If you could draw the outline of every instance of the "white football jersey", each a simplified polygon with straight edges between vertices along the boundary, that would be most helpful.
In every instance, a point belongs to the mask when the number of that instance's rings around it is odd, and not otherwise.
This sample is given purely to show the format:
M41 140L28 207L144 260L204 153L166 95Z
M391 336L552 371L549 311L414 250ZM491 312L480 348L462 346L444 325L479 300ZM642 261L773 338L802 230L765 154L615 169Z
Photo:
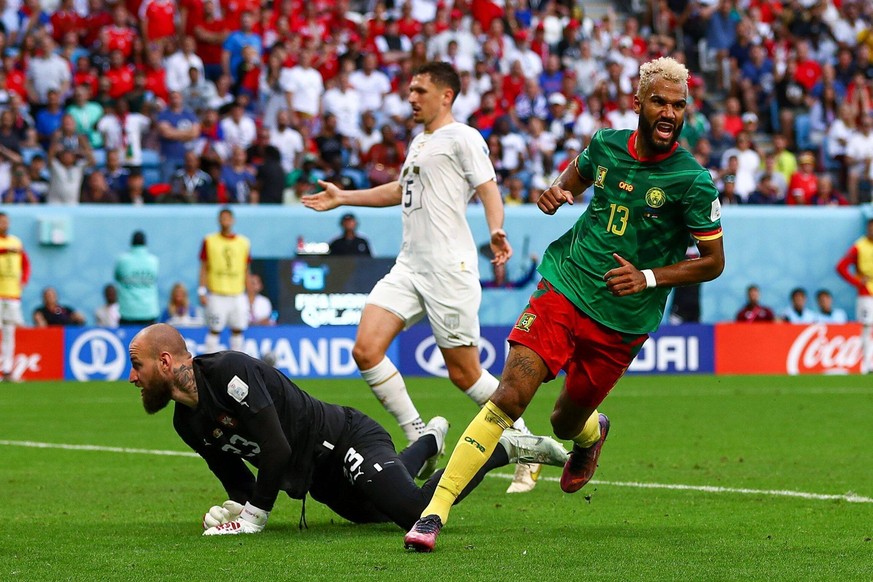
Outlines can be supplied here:
M475 188L495 178L495 171L490 161L487 144L476 129L458 122L453 122L431 133L421 133L411 142L399 181L402 192L403 234L402 246L397 261L416 272L449 271L470 271L478 274L477 246L474 241L466 217L467 204L475 192Z

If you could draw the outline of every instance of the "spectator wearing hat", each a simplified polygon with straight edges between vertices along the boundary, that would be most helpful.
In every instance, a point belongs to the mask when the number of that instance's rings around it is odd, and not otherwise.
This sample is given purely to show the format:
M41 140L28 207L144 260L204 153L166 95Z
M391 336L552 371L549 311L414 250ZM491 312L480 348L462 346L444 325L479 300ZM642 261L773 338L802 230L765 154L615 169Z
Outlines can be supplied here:
M521 63L521 67L525 75L530 78L538 78L543 71L543 60L540 55L530 49L530 34L528 30L524 29L519 29L514 36L516 44L516 51L513 58Z
M159 259L146 248L146 234L139 230L133 233L129 250L118 257L115 265L114 278L118 286L118 298L120 321L121 325L137 325L144 326L156 322L160 314L157 284L159 269Z
M343 231L339 237L330 242L330 255L341 256L355 255L360 256L371 256L371 251L367 239L359 236L356 231L357 227L357 221L355 215L347 212L341 217L340 224Z
M733 174L725 174L720 181L719 196L721 206L740 204L744 201L736 192L736 176ZM736 159L734 156L730 159Z
M793 174L789 182L788 193L786 197L786 204L791 205L805 205L810 204L818 189L817 177L814 172L816 161L815 155L811 152L807 151L802 153L798 158L799 169Z
M553 136L556 142L562 141L572 130L575 123L575 118L568 110L567 104L568 104L567 98L560 92L556 92L549 95L548 99L549 111L547 120L549 131Z

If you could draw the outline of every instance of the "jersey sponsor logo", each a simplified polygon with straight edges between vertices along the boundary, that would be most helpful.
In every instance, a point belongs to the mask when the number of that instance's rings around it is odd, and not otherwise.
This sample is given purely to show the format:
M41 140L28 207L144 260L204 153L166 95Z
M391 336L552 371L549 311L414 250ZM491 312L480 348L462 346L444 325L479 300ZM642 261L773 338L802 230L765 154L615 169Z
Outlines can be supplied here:
M435 338L431 335L424 339L416 348L414 353L416 362L419 367L426 372L432 375L442 377L448 377L448 372L441 352L437 347ZM496 350L493 344L484 338L480 337L478 346L480 354L481 365L485 369L490 368L496 360Z
M718 198L713 200L711 207L711 211L710 220L714 222L720 219L721 215L721 211L720 202Z
M602 166L598 166L594 183L594 187L603 188L604 186L605 180L608 170L608 169Z
M619 188L630 193L634 191L634 186L628 182L622 181L619 184Z
M666 195L664 191L657 187L653 187L646 192L645 197L645 201L648 206L656 209L662 207L666 201Z
M519 318L515 326L516 329L526 332L530 332L530 329L537 315L525 312Z
M237 376L235 375L228 384L227 389L228 394L235 400L240 403L247 397L249 390L249 386Z
M69 356L69 365L75 379L82 381L97 379L112 381L120 379L126 364L126 350L119 337L110 331L103 329L91 329L78 336L71 346Z
M237 420L225 414L221 414L218 418L218 422L224 426L228 427L233 428L237 425Z

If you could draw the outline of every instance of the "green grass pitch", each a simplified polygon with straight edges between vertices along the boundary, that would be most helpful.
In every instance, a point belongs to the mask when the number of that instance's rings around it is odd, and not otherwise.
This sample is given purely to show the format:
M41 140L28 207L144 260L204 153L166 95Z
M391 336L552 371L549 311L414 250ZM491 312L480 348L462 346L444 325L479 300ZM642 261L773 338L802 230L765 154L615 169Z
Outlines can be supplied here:
M545 468L541 483L529 494L505 495L511 468L489 479L454 511L433 555L410 554L402 549L402 531L391 525L350 525L310 499L305 506L310 529L299 531L300 502L280 495L266 531L258 536L201 537L201 515L226 497L200 458L92 450L27 447L23 442L180 451L187 450L172 430L170 409L150 417L142 411L138 390L124 383L58 383L0 384L0 490L5 514L0 535L0 580L441 580L872 580L873 576L873 382L868 376L778 377L649 376L624 378L601 407L613 424L595 481L573 496L559 491L557 468ZM424 417L442 413L452 424L448 442L452 447L476 409L445 380L409 379L410 390ZM319 398L360 408L384 424L397 439L400 431L358 378L345 381L301 381L301 385ZM524 418L535 432L549 433L548 416L558 388L555 382L543 387Z

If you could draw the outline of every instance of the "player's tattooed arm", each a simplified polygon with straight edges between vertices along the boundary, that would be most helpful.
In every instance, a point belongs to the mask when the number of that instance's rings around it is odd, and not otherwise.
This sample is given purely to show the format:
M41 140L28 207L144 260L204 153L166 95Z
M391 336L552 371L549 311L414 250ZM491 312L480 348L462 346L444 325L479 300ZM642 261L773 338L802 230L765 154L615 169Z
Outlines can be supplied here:
M197 389L193 372L193 366L189 363L183 363L173 369L175 385L182 391L189 394L197 394Z

